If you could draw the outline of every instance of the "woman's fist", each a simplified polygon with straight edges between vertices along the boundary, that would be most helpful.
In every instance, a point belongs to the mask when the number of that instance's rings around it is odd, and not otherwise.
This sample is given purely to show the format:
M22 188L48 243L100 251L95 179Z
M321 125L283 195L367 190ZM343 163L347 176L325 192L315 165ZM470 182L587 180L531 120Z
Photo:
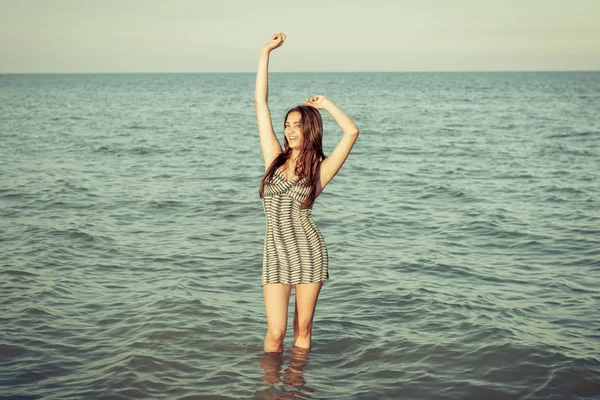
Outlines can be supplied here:
M286 35L282 32L280 32L273 35L272 36L271 40L262 47L269 52L281 46L284 42L286 38Z
M312 106L320 110L325 108L327 102L329 101L325 96L321 95L317 95L309 99L306 99L303 103L306 105Z

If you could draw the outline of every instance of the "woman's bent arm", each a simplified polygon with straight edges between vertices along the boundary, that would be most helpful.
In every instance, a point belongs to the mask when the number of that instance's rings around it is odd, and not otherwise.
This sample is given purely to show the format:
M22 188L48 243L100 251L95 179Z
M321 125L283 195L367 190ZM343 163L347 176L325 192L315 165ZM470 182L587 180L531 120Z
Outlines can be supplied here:
M305 101L304 103L326 111L331 115L342 130L342 137L330 155L326 159L321 162L320 175L320 191L332 180L346 160L351 150L359 135L359 130L355 123L338 107L332 102L324 96L319 95Z
M282 151L281 145L278 140L274 132L270 112L268 105L268 68L270 52L274 49L282 45L285 38L283 32L272 36L272 40L262 47L259 60L256 81L254 101L256 109L258 128L261 146L262 151L265 163L265 169L267 169L273 161Z

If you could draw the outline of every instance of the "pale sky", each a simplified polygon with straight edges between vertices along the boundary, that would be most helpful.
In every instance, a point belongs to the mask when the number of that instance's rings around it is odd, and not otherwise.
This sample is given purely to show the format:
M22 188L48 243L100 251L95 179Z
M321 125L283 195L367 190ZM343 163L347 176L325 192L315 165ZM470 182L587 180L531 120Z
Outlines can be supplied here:
M600 0L303 0L299 1L229 0L0 0L0 73L222 72L255 72L261 46L276 32L283 31L288 38L284 46L272 54L270 71L277 72L355 71L483 71L600 70Z

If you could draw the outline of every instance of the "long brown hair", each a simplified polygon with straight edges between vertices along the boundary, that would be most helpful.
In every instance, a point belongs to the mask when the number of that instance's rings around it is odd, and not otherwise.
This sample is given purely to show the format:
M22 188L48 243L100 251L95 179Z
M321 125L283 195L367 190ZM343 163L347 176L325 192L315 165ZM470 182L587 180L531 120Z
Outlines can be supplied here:
M309 208L315 201L321 161L326 158L323 152L322 146L323 128L322 118L320 112L315 108L311 106L298 105L288 111L284 120L284 127L290 113L298 111L301 115L300 123L303 136L303 143L299 154L294 173L298 176L299 180L306 177L306 185L310 187L309 194L299 207L302 208ZM272 178L276 170L288 160L291 156L292 150L289 146L288 141L284 134L284 151L277 156L265 173L261 182L258 193L261 198L263 197L264 187Z

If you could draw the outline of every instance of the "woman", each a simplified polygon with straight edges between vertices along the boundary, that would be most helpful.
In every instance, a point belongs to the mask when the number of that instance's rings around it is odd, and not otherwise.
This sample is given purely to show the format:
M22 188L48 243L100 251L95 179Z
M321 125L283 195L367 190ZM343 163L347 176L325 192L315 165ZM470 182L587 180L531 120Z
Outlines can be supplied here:
M311 218L312 203L336 174L348 156L359 134L358 128L348 116L324 96L318 95L304 101L304 105L294 107L287 113L284 126L284 149L282 149L273 129L268 102L268 67L270 52L284 44L286 37L282 32L272 36L271 40L262 47L256 79L255 102L260 140L266 170L258 192L262 199L267 221L263 258L262 279L268 326L264 344L264 352L283 353L283 340L286 332L288 308L292 285L296 288L296 304L294 318L294 350L303 351L310 349L313 317L319 293L324 281L328 279L327 251L322 235ZM331 154L327 158L322 152L322 120L319 110L326 110L341 128L343 136Z

